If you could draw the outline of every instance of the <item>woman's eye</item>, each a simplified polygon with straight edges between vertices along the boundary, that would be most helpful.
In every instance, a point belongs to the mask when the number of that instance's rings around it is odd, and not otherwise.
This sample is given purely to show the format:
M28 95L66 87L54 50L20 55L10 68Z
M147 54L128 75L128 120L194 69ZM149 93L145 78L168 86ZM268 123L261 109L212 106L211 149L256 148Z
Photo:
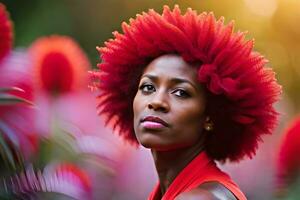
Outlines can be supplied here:
M155 89L153 85L149 84L145 84L141 85L139 89L143 92L146 93L150 93L155 91Z
M173 92L172 93L179 97L184 97L182 98L190 97L190 94L184 90L182 89L177 89Z

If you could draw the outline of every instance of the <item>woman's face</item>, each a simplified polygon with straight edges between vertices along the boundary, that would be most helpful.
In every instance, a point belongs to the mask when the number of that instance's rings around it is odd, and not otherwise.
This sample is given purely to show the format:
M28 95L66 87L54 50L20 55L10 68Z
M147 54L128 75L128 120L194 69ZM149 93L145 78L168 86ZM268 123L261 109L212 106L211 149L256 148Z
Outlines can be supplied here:
M164 55L157 58L147 65L140 79L139 88L133 102L134 120L134 128L137 139L144 147L162 151L166 151L191 146L197 143L201 140L204 120L205 100L204 92L197 80L197 68L192 66L187 63L178 55Z

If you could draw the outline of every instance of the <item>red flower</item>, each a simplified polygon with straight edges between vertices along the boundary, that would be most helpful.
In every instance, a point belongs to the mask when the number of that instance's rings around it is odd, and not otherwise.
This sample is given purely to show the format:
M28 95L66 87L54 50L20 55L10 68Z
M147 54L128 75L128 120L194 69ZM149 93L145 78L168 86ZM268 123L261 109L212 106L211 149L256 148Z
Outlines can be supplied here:
M65 36L51 36L49 37L44 37L37 40L33 43L30 49L30 53L35 73L35 77L37 88L41 89L46 92L52 94L59 94L76 90L86 87L87 81L87 69L89 68L90 64L86 56L77 43L69 37Z
M85 191L90 191L91 189L91 181L87 173L75 165L67 163L64 163L57 167L56 172L64 174L65 173L69 173L73 175L78 178L78 179L82 185Z
M9 19L9 15L6 10L5 5L4 6L1 2L0 4L0 61L6 56L11 49L13 41L13 37L12 24L10 20Z
M298 117L291 123L285 131L284 134L279 151L279 153L277 163L278 176L279 184L282 186L286 184L289 184L298 178L295 177L299 176L300 168L300 161L299 157L300 153L300 117Z
M44 185L49 188L48 191L60 193L72 197L76 199L91 199L92 191L92 187L91 180L87 172L83 169L71 163L62 163L60 164L48 165L44 170L42 175L42 179L44 179ZM45 188L41 187L40 190L45 191Z
M0 105L0 131L13 143L20 147L23 155L27 156L34 152L36 152L38 147L38 141L34 125L34 109L30 105L22 104L16 104ZM28 60L28 56L25 52L21 51L15 51L10 54L4 58L2 64L0 68L0 88L7 88L16 87L21 90L15 90L9 94L11 94L29 101L33 101L33 90L32 77L30 72Z

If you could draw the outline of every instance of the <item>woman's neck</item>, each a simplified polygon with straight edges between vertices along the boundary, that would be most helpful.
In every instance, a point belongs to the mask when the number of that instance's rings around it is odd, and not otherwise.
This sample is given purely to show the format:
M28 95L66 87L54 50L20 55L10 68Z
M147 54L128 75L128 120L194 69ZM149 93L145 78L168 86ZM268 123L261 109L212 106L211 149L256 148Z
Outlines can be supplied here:
M203 151L204 147L203 143L201 142L200 142L190 147L178 149L170 151L161 151L151 150L160 182L161 196L163 196L166 191L171 184L177 176L183 169L185 167L201 152Z

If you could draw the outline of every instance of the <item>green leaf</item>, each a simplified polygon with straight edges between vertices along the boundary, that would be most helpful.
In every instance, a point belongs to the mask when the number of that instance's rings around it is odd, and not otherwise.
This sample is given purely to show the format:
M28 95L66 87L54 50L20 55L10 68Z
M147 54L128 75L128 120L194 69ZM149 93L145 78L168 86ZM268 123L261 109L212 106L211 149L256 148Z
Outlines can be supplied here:
M17 134L4 122L0 120L0 133L4 135L8 138L10 142L12 142L15 147L19 149L20 148L20 144Z
M32 107L33 103L32 102L27 100L23 98L17 97L13 95L2 93L0 93L0 105L6 105L23 104L31 105Z
M14 158L13 153L6 142L3 136L2 132L0 132L0 153L1 153L4 160L5 161L9 160L8 161L11 167L12 165L13 169L16 169L16 164Z
M18 87L9 87L7 88L0 88L0 93L16 92L24 92L22 93L26 92L22 89Z

